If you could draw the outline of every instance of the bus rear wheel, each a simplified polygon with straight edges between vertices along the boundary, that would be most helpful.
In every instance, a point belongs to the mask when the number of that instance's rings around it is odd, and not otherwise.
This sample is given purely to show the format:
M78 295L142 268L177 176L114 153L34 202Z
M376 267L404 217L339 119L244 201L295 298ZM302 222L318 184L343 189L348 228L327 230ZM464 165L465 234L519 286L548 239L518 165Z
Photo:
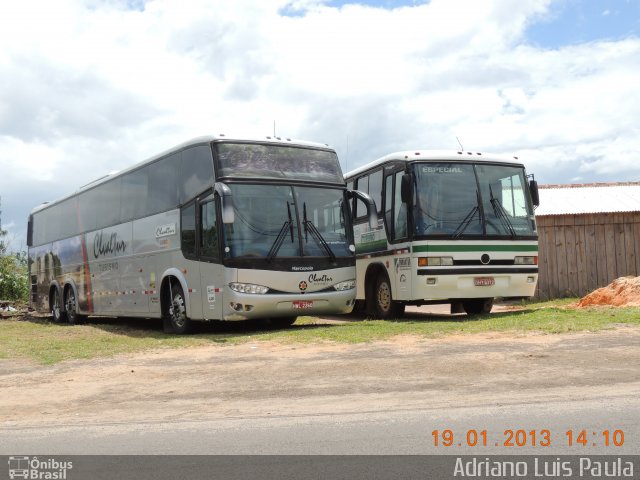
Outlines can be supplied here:
M385 319L399 318L403 316L405 308L406 307L402 304L393 300L390 283L386 275L379 275L376 281L373 292L373 297L368 303L370 307L369 314L374 316L376 318Z
M56 288L54 288L51 293L51 301L50 299L52 319L54 323L60 323L67 320L67 314L63 311L62 306L62 301L60 291Z
M182 288L179 284L174 283L169 290L169 299L167 307L165 309L165 320L173 333L180 334L184 334L188 333L192 330L193 322L187 317L185 297Z
M464 301L462 303L464 310L468 315L490 314L493 304L493 298L480 298L478 299L472 299Z
M65 294L65 308L67 316L68 323L72 325L79 324L83 322L85 318L84 316L78 313L78 308L76 296L73 288L69 287Z

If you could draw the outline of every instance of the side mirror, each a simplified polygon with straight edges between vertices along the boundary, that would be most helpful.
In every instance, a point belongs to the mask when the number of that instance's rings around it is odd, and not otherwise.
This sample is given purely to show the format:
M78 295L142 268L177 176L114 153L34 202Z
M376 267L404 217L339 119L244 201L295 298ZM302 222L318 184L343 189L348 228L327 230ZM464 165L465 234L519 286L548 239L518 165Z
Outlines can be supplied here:
M537 208L540 204L539 195L538 185L536 181L532 179L529 183L529 188L532 201L533 205Z
M358 190L351 190L347 192L348 198L355 198L362 201L367 207L368 221L370 229L374 230L378 228L378 222L377 209L374 201L372 197L365 193Z
M413 176L409 173L403 175L401 179L401 198L402 202L407 204L409 206L413 205L414 194L413 181Z
M222 220L224 224L233 224L235 220L233 201L232 193L229 187L225 184L221 182L216 182L214 186L214 190L216 194L220 197L221 201Z

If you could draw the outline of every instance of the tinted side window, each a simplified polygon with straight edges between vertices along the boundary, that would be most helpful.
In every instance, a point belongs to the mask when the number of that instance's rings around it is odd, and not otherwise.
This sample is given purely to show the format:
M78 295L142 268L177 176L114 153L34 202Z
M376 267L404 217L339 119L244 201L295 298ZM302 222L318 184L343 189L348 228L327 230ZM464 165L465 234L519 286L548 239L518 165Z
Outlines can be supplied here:
M393 202L393 175L388 175L385 179L385 194L384 217L387 231L392 232L393 230L393 218L392 214Z
M52 242L58 238L60 234L60 211L57 205L46 210L43 215L44 219L45 229L44 239L46 243Z
M369 185L369 176L363 176L357 180L356 189L364 193L368 193ZM354 215L357 219L365 216L367 212L366 211L366 206L361 202L355 202L355 211Z
M215 202L212 200L205 203L201 204L201 220L202 224L201 229L200 252L201 256L210 259L218 260L219 256L219 252L218 235L216 213Z
M177 182L177 168L180 158L180 154L173 154L154 163L146 167L148 174L148 201L146 214L148 215L172 209L178 205Z
M382 169L369 175L369 188L368 192L375 202L378 213L382 211Z
M394 218L395 216L394 225L393 238L396 239L406 238L408 236L407 215L407 205L401 201L401 188L402 172L395 173L394 212Z
M95 197L94 198L95 202L93 206L96 217L96 228L101 228L120 223L120 193L121 178L117 178L101 185L93 189Z
M96 214L95 207L98 196L96 189L92 189L82 193L79 197L81 226L82 231L91 231L96 229Z
M64 238L73 236L78 234L78 227L77 222L78 216L77 207L77 197L73 197L73 198L66 200L56 207L59 211L59 219L60 225L59 238Z
M195 203L191 203L191 204L183 208L181 214L181 243L182 251L185 257L194 257L196 253L196 241Z
M181 152L180 175L179 186L179 201L181 204L186 202L213 185L213 160L210 146L204 145L187 149Z
M121 187L122 193L122 200L120 208L121 221L124 222L144 216L146 211L146 203L148 191L148 178L147 169L142 169L131 172L122 178L122 183Z
M44 244L46 241L46 237L44 212L43 212L33 214L33 245L36 246Z

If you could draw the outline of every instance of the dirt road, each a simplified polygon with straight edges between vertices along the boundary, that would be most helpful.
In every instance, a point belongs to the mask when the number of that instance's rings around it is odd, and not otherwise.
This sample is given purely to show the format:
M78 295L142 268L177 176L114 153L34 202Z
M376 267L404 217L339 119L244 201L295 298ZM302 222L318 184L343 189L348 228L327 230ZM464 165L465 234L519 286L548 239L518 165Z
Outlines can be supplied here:
M437 339L404 336L385 342L354 345L287 345L264 343L204 347L118 356L114 358L64 362L48 368L12 361L0 360L0 426L14 426L155 421L198 420L290 414L377 412L402 409L474 405L490 406L581 398L587 400L604 394L640 398L640 327L619 326L613 330L591 333L555 335L523 334L456 335Z

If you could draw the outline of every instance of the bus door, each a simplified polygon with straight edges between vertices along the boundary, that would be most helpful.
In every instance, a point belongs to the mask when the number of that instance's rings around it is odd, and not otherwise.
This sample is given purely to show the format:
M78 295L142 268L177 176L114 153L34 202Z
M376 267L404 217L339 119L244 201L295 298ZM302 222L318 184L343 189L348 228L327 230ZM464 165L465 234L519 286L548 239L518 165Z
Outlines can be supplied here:
M393 297L397 300L407 300L412 298L412 274L411 255L407 243L409 234L408 230L407 205L402 200L401 187L404 171L398 171L385 177L385 193L384 202L387 236L390 246L394 251L392 258L393 265L389 265L390 280L393 285Z
M198 233L200 269L201 280L200 284L203 319L222 319L224 271L224 267L221 263L220 238L219 220L217 216L216 197L212 194L199 201L199 224Z

